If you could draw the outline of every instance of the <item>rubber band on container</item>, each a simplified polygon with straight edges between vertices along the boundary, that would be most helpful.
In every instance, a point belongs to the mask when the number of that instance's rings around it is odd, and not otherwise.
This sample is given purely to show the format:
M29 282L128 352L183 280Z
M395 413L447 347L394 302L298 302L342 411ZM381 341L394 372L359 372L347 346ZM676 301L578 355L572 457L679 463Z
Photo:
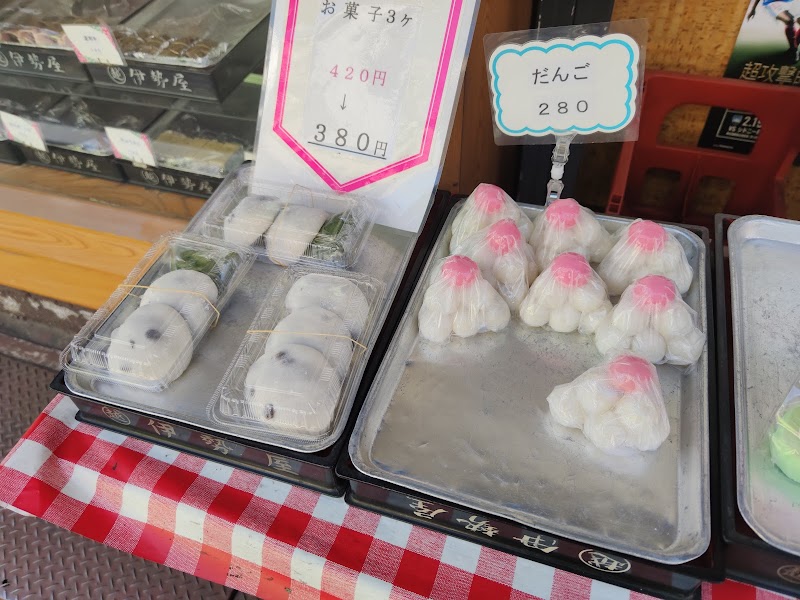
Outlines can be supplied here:
M181 293L197 296L206 301L209 306L213 309L216 314L216 317L211 328L216 327L220 318L220 312L214 304L210 301L208 297L201 293L196 291L166 288L155 286L136 285L128 284L123 284L118 287L134 289L152 289L166 292Z
M350 341L361 348L365 351L368 349L367 346L346 335L318 333L304 332L299 332L276 330L248 330L247 334L266 333L288 334L291 335L306 335L324 337L331 337L345 339Z

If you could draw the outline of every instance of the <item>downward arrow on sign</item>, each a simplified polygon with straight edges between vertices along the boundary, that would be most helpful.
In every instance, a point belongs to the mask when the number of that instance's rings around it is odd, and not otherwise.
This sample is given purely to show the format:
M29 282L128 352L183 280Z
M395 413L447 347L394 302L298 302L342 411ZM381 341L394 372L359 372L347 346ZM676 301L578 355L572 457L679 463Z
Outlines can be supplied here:
M346 95L345 93L343 100L343 101L340 107L343 111L346 107Z

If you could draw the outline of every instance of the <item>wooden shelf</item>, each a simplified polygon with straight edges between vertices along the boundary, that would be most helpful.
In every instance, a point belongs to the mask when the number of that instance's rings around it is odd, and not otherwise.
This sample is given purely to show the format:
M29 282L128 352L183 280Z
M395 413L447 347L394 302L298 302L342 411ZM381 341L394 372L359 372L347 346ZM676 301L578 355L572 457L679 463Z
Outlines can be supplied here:
M92 309L98 308L156 240L165 233L184 229L189 219L202 205L202 200L33 166L16 167L0 165L0 285L17 289Z
M92 202L98 204L135 210L164 218L187 222L202 206L205 200L199 198L141 187L128 183L114 182L69 172L30 165L14 166L0 164L0 189L5 197L9 192L21 197L16 205L20 206L27 201L42 201L54 198L60 200L68 198ZM15 198L2 197L0 201L4 209L8 202L15 202Z

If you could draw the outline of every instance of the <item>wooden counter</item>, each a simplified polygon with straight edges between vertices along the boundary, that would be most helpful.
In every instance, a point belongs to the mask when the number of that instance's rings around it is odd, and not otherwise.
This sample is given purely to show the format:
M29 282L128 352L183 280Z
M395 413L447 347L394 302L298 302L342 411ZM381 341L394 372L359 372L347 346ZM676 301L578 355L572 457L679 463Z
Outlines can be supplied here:
M44 168L25 165L19 167L0 165L0 286L10 287L92 309L98 308L157 238L169 231L181 230L202 204L201 200Z

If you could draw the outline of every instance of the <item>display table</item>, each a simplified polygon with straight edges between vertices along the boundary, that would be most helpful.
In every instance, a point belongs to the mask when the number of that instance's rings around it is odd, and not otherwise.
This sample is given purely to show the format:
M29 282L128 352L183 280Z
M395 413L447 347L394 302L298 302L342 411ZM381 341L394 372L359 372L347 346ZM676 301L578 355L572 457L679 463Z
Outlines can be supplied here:
M0 465L0 504L15 511L30 514L110 546L266 599L351 598L361 599L440 598L643 600L644 596L346 505L344 501L221 465L77 422L75 405L65 397L57 395ZM730 582L717 586L704 585L704 600L777 599L781 596Z

